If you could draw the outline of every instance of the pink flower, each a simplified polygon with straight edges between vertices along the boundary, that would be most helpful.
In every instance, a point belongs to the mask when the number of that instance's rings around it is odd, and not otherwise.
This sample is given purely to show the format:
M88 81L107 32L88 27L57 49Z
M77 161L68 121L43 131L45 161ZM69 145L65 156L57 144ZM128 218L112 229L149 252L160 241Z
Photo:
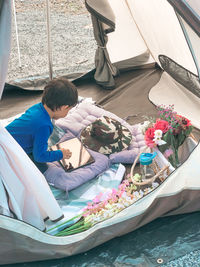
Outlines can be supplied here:
M117 191L114 187L112 190L112 196L115 196L117 193Z
M167 159L169 157L173 154L173 150L171 149L167 149L166 151L165 149L164 155Z
M101 198L103 194L102 192L98 194L93 200L94 203L99 203L101 200Z
M120 191L124 191L126 187L127 186L123 183L119 185L118 188Z
M122 195L125 190L125 189L121 190L118 190L118 195L117 193L118 198L117 202L119 199Z

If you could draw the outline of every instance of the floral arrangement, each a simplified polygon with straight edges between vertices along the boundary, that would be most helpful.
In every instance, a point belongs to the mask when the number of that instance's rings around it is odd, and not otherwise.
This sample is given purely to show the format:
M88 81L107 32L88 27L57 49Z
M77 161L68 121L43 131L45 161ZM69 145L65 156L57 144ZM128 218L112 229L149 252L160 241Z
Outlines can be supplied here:
M156 119L151 118L149 122L145 122L145 129L144 133L145 137L146 145L151 148L158 147L158 148L175 168L179 165L178 151L179 147L183 144L185 140L190 134L193 128L190 121L186 118L177 114L174 110L174 104L167 107L163 105L157 107L159 117Z
M137 172L131 180L131 178L129 174L118 187L118 189L112 189L112 192L106 193L105 194L101 193L94 198L91 202L87 203L87 207L83 208L83 213L61 224L68 224L71 220L72 222L78 217L80 218L76 223L68 227L56 234L56 236L65 236L74 234L82 232L88 229L94 225L100 222L110 218L124 209L131 205L139 199L146 195L154 189L160 185L157 181L153 183L147 187L139 187L133 184L132 179L135 181L141 181L141 177Z

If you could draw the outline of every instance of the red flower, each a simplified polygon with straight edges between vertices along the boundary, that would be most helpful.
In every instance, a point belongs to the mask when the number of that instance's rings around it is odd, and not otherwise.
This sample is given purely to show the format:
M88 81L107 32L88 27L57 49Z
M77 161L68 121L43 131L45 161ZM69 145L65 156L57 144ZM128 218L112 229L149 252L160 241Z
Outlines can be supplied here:
M145 141L147 145L147 146L151 147L151 148L155 146L155 142L153 140L154 138L155 128L148 128L145 133Z
M178 135L182 132L182 128L179 124L179 126L175 128L173 128L172 133L174 135Z
M184 117L180 115L177 115L178 120L179 120L181 125L184 129L189 127L190 125L191 127L191 121Z
M155 130L162 130L163 133L166 133L169 129L169 125L168 121L157 119L155 125L154 126Z
M152 139L153 141L154 138L155 128L148 128L145 133L145 137L149 138L147 139Z

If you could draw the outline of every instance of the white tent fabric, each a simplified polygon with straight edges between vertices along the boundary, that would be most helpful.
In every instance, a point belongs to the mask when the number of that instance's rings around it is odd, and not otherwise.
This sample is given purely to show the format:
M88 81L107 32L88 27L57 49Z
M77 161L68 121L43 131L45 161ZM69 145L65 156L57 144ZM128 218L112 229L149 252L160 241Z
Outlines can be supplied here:
M159 27L152 27L151 23L149 23L151 30L148 32L153 32L152 36L156 33L155 41L160 43L161 47L156 51L156 44L150 38L149 44L150 50L153 46L152 53L156 55L163 54L168 56L178 64L195 74L200 75L200 39L197 34L180 15L175 13L174 9L167 2L162 0L163 1L156 2L158 9L159 7L158 13L155 17L157 21L159 15L162 15L162 19L159 20ZM180 114L190 119L193 125L199 129L200 129L200 123L199 119L200 113L199 109L200 103L200 99L187 90L186 88L175 81L172 77L165 73L164 72L159 83L152 88L149 95L151 101L156 105L162 103L166 105L173 104L175 105L175 110ZM189 4L192 4L193 8L198 8L195 10L199 12L200 4L194 1L183 1L186 6L190 8ZM135 11L133 2L137 4L137 0L133 1L129 0L132 4L133 12ZM146 28L142 25L143 30L147 36L147 40L149 40L147 32L145 32ZM150 1L151 4L156 1ZM163 5L162 8L158 5ZM165 27L161 24L166 24ZM190 78L188 75L188 82ZM165 10L161 9L165 7ZM168 14L170 17L167 18ZM146 1L144 0L140 2ZM140 18L138 18L139 22Z
M7 216L11 216L12 218L12 215L9 208L8 203L8 201L6 193L2 180L1 175L0 177L0 193L1 191L0 196L0 214L3 214Z
M115 25L115 31L108 34L108 38L107 49L108 50L111 62L115 64L118 69L128 69L139 66L139 67L144 66L151 63L155 63L155 61L150 54L146 45L140 34L136 24L128 6L126 0L108 0L111 7L116 18Z
M18 218L35 226L44 231L44 226L43 219L48 216L53 221L58 219L62 216L62 212L55 199L44 177L27 155L24 151L19 145L6 130L5 128L0 126L0 174L2 178L3 183L9 195L11 203L11 207Z
M185 1L188 2L188 3L193 10L198 14L200 14L200 4L199 0L189 0Z
M9 56L10 52L11 40L11 0L7 0L2 3L1 2L2 7L0 15L0 99L2 94L4 86L7 73L8 63Z
M191 120L192 124L199 129L200 129L200 119L199 121L200 115L200 99L189 91L183 86L178 83L170 76L165 72L164 72L160 80L151 90L149 94L149 97L152 102L157 105L161 104L161 103L168 106L169 105L174 104L175 106L175 110L181 115L186 117Z
M177 17L174 10L166 0L150 0L126 0L138 26L142 35L145 40L148 47L156 62L159 63L159 59L158 58L159 54L166 55L181 65L195 74L197 74L196 67L189 48L186 41L182 30Z
M6 171L7 175L5 177L5 172L1 171L2 180L8 194L9 198L9 205L11 209L19 220L22 220L27 222L28 223L33 225L41 230L45 229L44 223L36 202L33 195L29 193L19 179L16 179L16 175L10 164L10 162L5 152L2 147L0 147L1 161L0 165L2 170L2 169Z
M184 27L185 34L188 44L189 45L195 61L197 70L199 76L200 78L200 38L198 36L186 22L178 15L179 18L181 22L183 27Z

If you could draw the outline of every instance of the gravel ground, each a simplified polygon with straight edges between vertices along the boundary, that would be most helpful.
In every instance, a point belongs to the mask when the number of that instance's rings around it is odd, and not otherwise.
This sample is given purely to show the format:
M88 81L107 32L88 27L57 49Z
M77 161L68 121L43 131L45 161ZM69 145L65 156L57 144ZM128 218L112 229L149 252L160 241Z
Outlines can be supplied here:
M94 67L94 58L96 46L94 39L92 25L90 15L85 8L83 0L50 0L50 14L51 40L53 63L53 70L54 76L89 70ZM22 78L48 75L48 53L47 38L46 15L46 1L15 0L19 41L21 60L21 66L20 68L19 63L14 20L13 18L12 39L12 45L8 71L7 82Z

